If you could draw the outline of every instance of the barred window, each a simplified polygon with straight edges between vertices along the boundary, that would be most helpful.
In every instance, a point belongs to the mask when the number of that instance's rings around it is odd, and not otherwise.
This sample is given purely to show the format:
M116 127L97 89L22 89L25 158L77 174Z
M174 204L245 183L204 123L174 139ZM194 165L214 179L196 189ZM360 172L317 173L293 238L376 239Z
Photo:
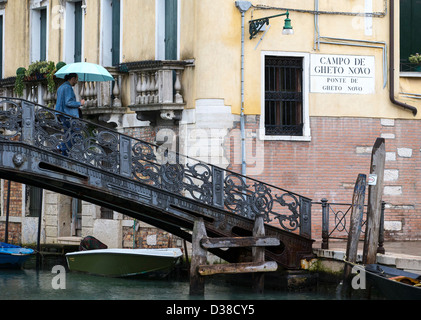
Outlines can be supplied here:
M288 136L303 136L303 57L265 56L265 134L269 136L277 136L281 135Z

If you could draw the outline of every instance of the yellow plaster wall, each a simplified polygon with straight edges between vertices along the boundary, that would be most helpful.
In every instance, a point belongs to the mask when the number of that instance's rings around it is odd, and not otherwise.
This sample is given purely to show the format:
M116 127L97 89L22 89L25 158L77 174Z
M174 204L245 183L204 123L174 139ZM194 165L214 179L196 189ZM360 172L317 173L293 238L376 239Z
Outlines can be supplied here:
M26 67L29 65L29 36L28 32L29 16L29 11L27 7L26 1L7 1L6 6L4 20L5 27L4 32L4 78L16 76L16 69L21 66Z
M337 54L374 56L376 63L376 85L375 94L363 95L309 93L309 116L329 116L403 118L413 119L413 114L393 105L389 100L389 78L387 87L383 88L382 49L320 44L320 50L314 50L314 15L308 11L314 10L314 0L256 0L252 2L253 6L245 14L245 113L250 114L261 114L262 51L280 51L303 52L309 54ZM241 15L233 0L181 0L180 37L180 60L194 59L195 66L186 68L182 81L187 108L194 108L197 99L224 99L224 103L232 107L233 113L240 114L241 105ZM155 59L156 0L142 0L142 6L135 0L122 0L122 7L124 18L122 22L122 61L126 62ZM6 5L5 26L5 77L14 76L18 66L28 67L29 62L29 1L9 1ZM389 15L381 18L373 18L373 34L367 37L364 32L364 18L346 15L334 15L320 14L319 19L319 31L322 36L389 42ZM85 28L84 39L84 59L89 62L100 63L100 36L101 16L100 1L94 2L88 1L87 13L84 17ZM60 0L51 0L49 4L50 21L48 44L48 59L57 62L63 59L63 49L64 31L60 24L65 22L56 11ZM284 13L284 9L291 9L290 16L294 30L294 35L288 36L282 35L284 17L275 18L270 20L271 27L259 45L257 45L262 33L252 40L249 39L248 20ZM325 0L319 2L319 11L360 12L364 9L364 0L343 1ZM395 96L399 97L399 91L418 92L421 85L420 81L412 79L399 79L399 72L395 72ZM381 13L384 9L384 1L373 1L373 11ZM396 9L395 19L399 27L399 1L394 0ZM406 102L417 107L421 107L418 100L412 99ZM397 50L399 46L399 31L397 27L395 33ZM395 57L395 66L399 65L398 53ZM265 4L266 10L257 7ZM270 7L283 8L278 10Z

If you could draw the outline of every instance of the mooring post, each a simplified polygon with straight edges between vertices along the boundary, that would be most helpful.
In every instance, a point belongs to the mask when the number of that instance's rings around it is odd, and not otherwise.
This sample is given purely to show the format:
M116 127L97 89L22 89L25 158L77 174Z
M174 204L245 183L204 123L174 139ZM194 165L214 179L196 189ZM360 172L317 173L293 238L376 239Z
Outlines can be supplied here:
M195 219L192 237L192 253L190 269L190 295L204 295L204 277L198 273L198 267L201 265L205 265L207 261L207 250L203 249L201 245L201 240L206 237L207 237L206 230L203 218Z
M264 289L264 273L253 273L253 286L254 292L259 293L263 293ZM256 216L253 232L253 237L261 237L265 236L264 222L262 216ZM252 250L253 262L265 262L265 247L253 247Z
M366 175L362 174L359 174L355 184L352 202L350 222L350 228L348 236L347 246L346 253L346 261L349 263L345 263L344 270L344 288L345 293L349 294L349 279L351 274L352 268L352 264L357 263L358 245L361 231L362 221L364 209L365 193L366 189Z
M329 249L329 212L328 201L326 198L322 198L324 199L321 199L322 205L322 243L321 248L324 249Z
M6 203L6 214L5 231L5 243L9 243L8 238L9 217L10 211L10 205L11 187L11 180L8 180L7 200Z
M369 181L368 203L367 216L367 222L364 242L363 257L363 264L372 264L376 263L378 243L379 239L379 232L381 220L382 203L383 183L384 179L385 157L386 153L385 148L385 138L377 138L377 139L373 147Z

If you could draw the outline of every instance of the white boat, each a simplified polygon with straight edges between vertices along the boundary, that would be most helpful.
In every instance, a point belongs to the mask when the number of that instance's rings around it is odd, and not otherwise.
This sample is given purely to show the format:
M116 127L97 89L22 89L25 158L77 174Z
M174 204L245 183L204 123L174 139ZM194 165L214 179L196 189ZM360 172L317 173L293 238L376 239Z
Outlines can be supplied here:
M124 277L138 275L152 275L166 276L173 268L178 260L182 255L180 248L170 248L166 249L99 249L74 252L65 254L70 271L76 271L105 276L116 277Z

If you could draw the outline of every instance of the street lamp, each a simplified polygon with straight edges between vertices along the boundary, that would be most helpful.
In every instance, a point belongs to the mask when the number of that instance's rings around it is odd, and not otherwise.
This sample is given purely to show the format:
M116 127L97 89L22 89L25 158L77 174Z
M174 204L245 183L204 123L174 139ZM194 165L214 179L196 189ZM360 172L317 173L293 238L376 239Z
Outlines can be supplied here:
M269 19L282 16L286 16L286 18L284 22L283 32L281 32L285 35L292 35L294 32L291 23L291 19L289 19L289 12L287 11L286 13L280 14L258 19L251 20L249 21L249 25L250 39L252 39L260 30L265 24L269 25Z

